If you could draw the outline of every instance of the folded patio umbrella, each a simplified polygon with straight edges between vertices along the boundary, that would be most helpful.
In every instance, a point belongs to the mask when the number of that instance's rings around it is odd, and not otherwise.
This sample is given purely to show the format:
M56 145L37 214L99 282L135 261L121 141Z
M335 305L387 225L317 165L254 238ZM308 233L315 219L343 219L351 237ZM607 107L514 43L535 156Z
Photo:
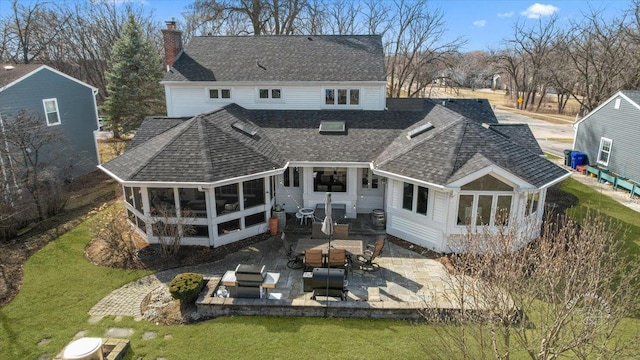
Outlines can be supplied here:
M327 192L325 196L324 202L325 208L325 217L321 229L323 233L329 236L333 235L334 231L334 227L332 219L331 204L331 193Z

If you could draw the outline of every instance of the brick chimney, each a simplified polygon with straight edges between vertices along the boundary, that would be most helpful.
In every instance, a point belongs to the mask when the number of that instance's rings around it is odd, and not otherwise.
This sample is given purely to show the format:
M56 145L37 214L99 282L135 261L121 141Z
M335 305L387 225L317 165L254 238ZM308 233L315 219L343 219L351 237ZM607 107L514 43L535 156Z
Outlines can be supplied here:
M175 61L178 54L183 50L182 37L182 32L176 29L176 22L173 18L171 21L166 21L167 29L162 30L164 46L165 58L165 63L168 71Z

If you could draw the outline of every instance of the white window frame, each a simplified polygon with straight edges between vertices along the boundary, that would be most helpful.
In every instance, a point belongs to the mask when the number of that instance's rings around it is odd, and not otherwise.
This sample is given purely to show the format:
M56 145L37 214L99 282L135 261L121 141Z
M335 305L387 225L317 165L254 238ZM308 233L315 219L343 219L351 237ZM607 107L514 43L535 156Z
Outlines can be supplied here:
M403 204L404 200L404 186L405 182L402 183L403 188L402 203L400 204L400 208L405 211L425 216L430 216L431 211L430 206L432 199L432 192L430 188L412 183L406 183L412 185L413 185L412 204L412 208L408 209L404 208ZM426 212L422 213L423 212L418 212L418 198L419 188L426 189L427 195Z
M360 179L359 180L359 184L362 190L380 191L382 187L382 177L373 173L373 171L369 168L362 168L362 175ZM366 177L367 179L367 184L366 186L362 184L362 179ZM377 179L377 187L373 187L373 182L374 178Z
M525 207L525 217L536 216L540 206L540 192L538 191L534 191L527 193L525 200L526 200Z
M61 124L61 120L57 101L57 98L49 98L47 99L43 99L43 106L47 124L47 126L52 126L59 125ZM47 103L49 102L53 102L55 106L55 112L57 116L58 121L54 123L55 122L50 122L49 118L49 114L53 112L47 112Z
M514 197L514 193L503 191L497 192L475 191L468 191L461 191L458 195L457 200L456 217L460 212L460 207L461 205L460 196L467 195L473 196L473 198L470 217L471 217L471 222L470 227L474 228L481 226L495 227L495 219L497 210L498 198L500 196L511 196L511 202L509 212L509 217L508 222L503 226L508 226L513 217ZM489 221L488 225L477 225L478 217L479 196L492 196ZM457 219L455 223L457 228L466 228L467 224L458 224ZM526 206L531 206L528 202Z
M322 89L322 102L323 106L330 107L361 107L362 101L362 88L338 87L327 87ZM347 104L338 104L338 90L347 90ZM358 104L351 104L351 91L355 90L359 91L358 92ZM326 95L327 91L333 91L334 93L333 104L327 104L326 99Z
M601 137L598 154L597 157L597 163L606 166L608 166L610 159L612 148L612 139ZM606 161L602 161L600 156L604 153L608 154L607 155L607 159ZM607 147L609 147L608 151L603 150L603 145L608 142L609 146Z
M256 101L259 102L282 102L283 100L283 89L279 87L257 87L256 90ZM265 98L261 98L260 95L261 90L267 90L268 92L267 97ZM278 98L273 98L273 91L277 89L280 93L280 97Z
M231 101L233 98L233 92L231 88L232 87L209 87L205 88L205 95L207 100L210 101ZM210 91L213 90L217 90L219 95L220 96L216 98L210 97ZM222 91L224 90L228 90L229 92L229 97L227 98L223 98L222 95Z

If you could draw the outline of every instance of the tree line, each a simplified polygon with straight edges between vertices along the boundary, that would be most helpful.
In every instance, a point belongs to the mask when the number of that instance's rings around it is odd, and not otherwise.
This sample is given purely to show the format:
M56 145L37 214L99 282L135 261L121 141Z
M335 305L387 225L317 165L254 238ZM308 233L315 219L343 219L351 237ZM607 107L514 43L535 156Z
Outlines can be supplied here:
M182 13L184 20L178 26L183 30L186 43L192 36L211 35L239 35L376 34L382 36L388 77L388 97L413 97L428 96L428 89L435 84L473 87L488 86L498 74L513 97L522 97L522 109L539 110L545 93L550 92L557 96L557 113L564 113L568 99L576 99L583 114L591 110L618 89L640 89L640 72L637 68L640 58L640 0L633 0L626 11L612 19L602 16L601 10L594 9L578 18L560 21L557 16L544 17L532 22L519 19L513 24L513 34L491 49L464 53L465 38L448 36L446 25L447 14L427 0L362 1L344 0L194 0ZM113 44L120 37L128 14L132 14L142 29L151 39L154 51L161 55L160 25L154 20L153 13L143 6L127 3L100 1L73 3L52 3L40 1L24 5L13 0L10 11L0 20L0 59L21 63L35 62L49 64L100 89L99 102L107 95L105 73Z

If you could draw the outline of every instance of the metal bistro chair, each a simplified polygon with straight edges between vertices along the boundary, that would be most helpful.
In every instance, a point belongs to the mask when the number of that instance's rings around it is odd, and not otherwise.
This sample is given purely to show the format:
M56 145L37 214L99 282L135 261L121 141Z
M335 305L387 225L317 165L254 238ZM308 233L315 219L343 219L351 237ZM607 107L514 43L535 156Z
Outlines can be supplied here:
M281 238L286 255L288 260L287 267L293 269L299 269L303 267L302 255L298 255L293 252L294 248L286 239L286 235L282 231Z
M381 253L385 244L385 239L381 239L376 242L374 246L368 244L368 247L373 247L373 250L369 249L364 250L364 254L359 256L358 255L358 259L361 263L361 269L367 271L375 271L379 270L380 266L376 263L373 262L375 258L377 258Z

